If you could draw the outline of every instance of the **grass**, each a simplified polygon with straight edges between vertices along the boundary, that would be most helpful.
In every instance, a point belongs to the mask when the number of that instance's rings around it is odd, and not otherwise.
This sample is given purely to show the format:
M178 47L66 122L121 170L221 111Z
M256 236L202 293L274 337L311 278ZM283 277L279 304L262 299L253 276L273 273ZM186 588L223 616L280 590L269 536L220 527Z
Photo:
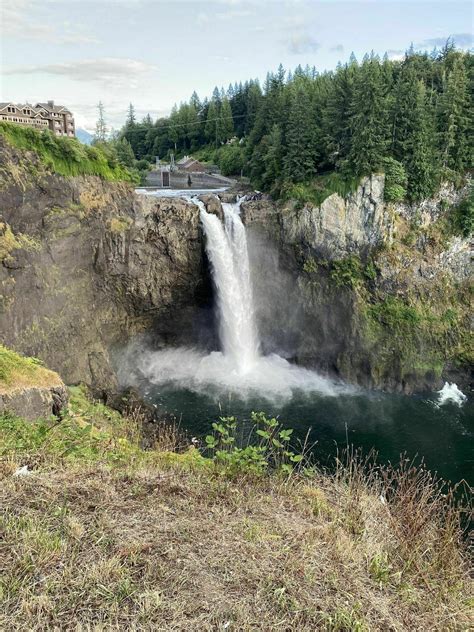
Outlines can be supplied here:
M106 180L117 181L126 181L137 183L135 175L118 163L114 155L104 147L82 145L78 140L64 137L56 137L48 131L39 131L35 129L18 125L0 122L0 135L4 137L8 143L16 148L35 152L43 164L51 171L67 177L85 175L96 175Z
M284 185L280 194L281 199L285 201L293 200L302 205L309 203L319 207L326 198L335 193L344 198L356 191L360 183L360 178L349 177L333 172L333 173L317 176L309 182Z
M61 385L62 382L58 374L42 366L39 360L32 358L22 356L0 345L0 394L9 392L13 390L35 386L46 387Z
M217 459L206 458L189 442L184 447L178 433L160 428L153 450L141 449L141 413L126 417L90 400L84 388L71 389L70 409L61 421L26 423L14 418L0 418L0 492L2 545L0 549L0 630L86 629L149 630L239 630L459 630L469 628L469 582L466 553L461 540L458 508L427 471L404 462L401 468L377 468L353 453L340 459L333 473L315 471L283 477L266 470L258 475L231 471ZM12 476L17 468L26 464L33 472L26 477ZM180 452L171 451L173 438L180 443Z

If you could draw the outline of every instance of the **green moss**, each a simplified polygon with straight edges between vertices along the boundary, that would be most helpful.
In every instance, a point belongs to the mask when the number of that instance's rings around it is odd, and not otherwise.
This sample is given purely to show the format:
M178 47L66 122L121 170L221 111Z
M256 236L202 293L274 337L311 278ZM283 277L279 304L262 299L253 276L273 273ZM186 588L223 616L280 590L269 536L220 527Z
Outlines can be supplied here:
M422 321L423 317L417 309L413 306L396 297L388 297L387 299L369 306L368 310L370 318L383 325L393 330L397 331L409 329L413 329Z
M112 233L121 233L129 229L132 223L132 219L128 217L121 216L119 217L115 217L111 218L109 222L108 221L109 228Z
M118 181L126 181L137 183L135 175L117 162L115 156L104 147L92 147L81 144L78 140L64 137L56 137L48 131L39 131L32 128L1 122L0 127L0 134L13 146L19 149L34 151L47 169L64 176L95 175L107 180Z

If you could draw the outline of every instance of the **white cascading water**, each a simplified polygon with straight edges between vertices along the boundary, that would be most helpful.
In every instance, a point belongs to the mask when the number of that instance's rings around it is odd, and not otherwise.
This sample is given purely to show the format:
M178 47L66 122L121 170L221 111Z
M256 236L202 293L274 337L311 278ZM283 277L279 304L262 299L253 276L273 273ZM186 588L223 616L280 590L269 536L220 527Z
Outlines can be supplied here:
M240 202L233 204L223 203L224 225L216 215L208 213L200 200L194 199L200 210L201 219L207 239L206 249L212 268L214 281L216 286L219 317L220 338L224 355L231 358L238 373L247 373L256 363L258 356L258 342L256 330L247 242L245 229L240 217Z
M129 348L128 357L123 358L122 369L124 380L129 382L134 371L138 367L140 374L156 385L169 385L173 388L183 388L220 397L223 393L234 392L243 398L257 394L275 402L282 402L291 398L295 391L310 393L315 392L330 395L353 391L353 388L334 382L319 375L315 372L290 363L276 354L260 355L254 307L255 302L252 291L251 274L245 227L240 218L240 203L232 204L223 203L224 222L217 216L208 212L200 200L193 198L200 211L200 216L206 239L206 251L211 264L213 278L216 289L221 350L208 353L192 348L182 347L152 351L141 348Z

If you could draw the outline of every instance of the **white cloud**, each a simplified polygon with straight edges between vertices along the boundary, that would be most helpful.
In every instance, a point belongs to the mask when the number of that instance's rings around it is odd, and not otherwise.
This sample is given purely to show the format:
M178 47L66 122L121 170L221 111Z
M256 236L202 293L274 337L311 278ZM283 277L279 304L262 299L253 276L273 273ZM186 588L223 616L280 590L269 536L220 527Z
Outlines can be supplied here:
M320 48L320 44L311 36L303 31L292 35L286 41L289 52L296 55L301 55L315 52Z
M341 43L330 48L330 52L343 53L344 51L344 47Z
M461 48L469 48L473 46L474 42L474 38L472 33L459 33L457 34L449 35L441 37L437 37L424 40L416 45L416 47L423 48L432 48L436 47L439 48L443 47L446 43L448 39L453 40L456 45Z
M386 51L387 55L390 60L402 60L405 56L405 51L401 49L390 49Z
M40 3L35 0L16 0L12 3L3 3L1 16L2 20L2 37L36 40L58 44L94 44L99 43L97 38L83 31L78 24L63 23L63 28L60 32L47 21L54 13L48 10L53 6L46 3Z
M4 75L24 75L43 74L61 76L81 82L94 82L111 89L125 86L130 89L137 88L141 76L156 69L156 67L139 60L108 57L93 59L87 59L79 61L37 65L20 66L3 72Z

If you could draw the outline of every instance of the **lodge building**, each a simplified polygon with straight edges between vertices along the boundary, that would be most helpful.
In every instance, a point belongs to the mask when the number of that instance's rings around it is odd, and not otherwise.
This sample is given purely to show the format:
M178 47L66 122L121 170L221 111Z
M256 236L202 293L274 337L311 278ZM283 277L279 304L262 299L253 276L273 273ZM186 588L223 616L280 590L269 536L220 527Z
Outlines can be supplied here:
M10 102L0 103L0 121L29 126L39 129L47 129L57 136L75 137L75 125L72 113L64 106L55 105L54 101L48 101L45 103L38 103L34 106L30 104L17 104Z

